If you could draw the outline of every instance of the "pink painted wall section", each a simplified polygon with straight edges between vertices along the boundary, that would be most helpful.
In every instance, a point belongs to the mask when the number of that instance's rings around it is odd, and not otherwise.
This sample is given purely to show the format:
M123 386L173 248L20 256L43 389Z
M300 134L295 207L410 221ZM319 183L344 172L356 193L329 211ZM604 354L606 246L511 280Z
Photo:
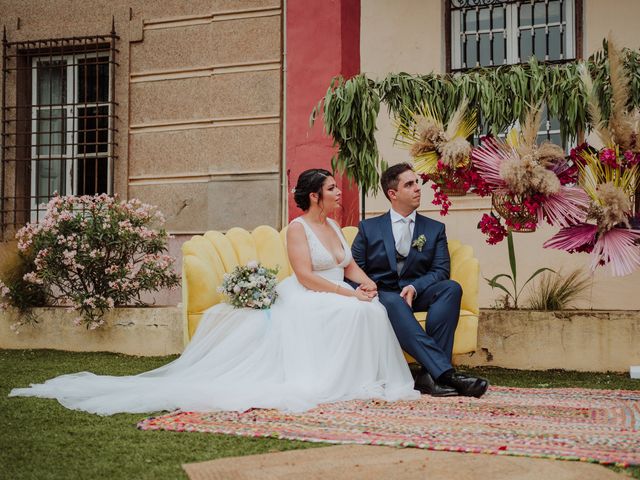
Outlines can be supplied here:
M295 205L290 191L302 171L311 168L330 168L330 161L335 152L331 139L323 133L323 122L319 118L313 128L309 127L309 117L313 108L325 94L332 78L340 74L346 78L356 75L360 70L360 0L323 0L319 1L289 0L287 4L286 39L286 161L289 220L302 213ZM359 206L358 191L344 179L338 179L339 186L343 191L343 212L337 219L344 225L357 225Z

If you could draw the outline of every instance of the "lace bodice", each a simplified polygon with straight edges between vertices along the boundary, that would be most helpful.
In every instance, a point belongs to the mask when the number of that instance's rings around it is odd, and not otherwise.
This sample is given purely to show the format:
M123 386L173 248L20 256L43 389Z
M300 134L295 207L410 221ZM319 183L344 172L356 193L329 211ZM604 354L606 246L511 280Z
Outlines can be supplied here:
M302 217L297 217L291 222L297 222L303 225L306 235L310 252L313 271L318 274L328 279L335 280L342 280L344 275L344 269L350 262L352 258L351 250L344 237L340 228L334 220L328 218L327 220L338 236L344 249L345 255L342 261L338 264L330 251L324 246L310 226L306 223Z

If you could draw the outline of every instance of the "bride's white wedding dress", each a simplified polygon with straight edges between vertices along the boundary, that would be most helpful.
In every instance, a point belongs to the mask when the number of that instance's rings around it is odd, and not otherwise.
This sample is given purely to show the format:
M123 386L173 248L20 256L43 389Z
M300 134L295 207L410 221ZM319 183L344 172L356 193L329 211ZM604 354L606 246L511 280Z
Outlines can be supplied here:
M186 411L230 410L243 411L250 408L274 408L294 412L307 410L321 403L352 399L378 398L391 401L418 398L420 394L413 389L414 382L384 308L377 300L366 302L332 293L309 291L292 275L277 286L279 297L270 310L236 309L227 304L216 305L205 313L191 341L178 359L160 368L134 376L100 376L87 372L59 376L46 382L12 390L9 396L32 396L57 399L64 407L105 415L121 412L137 413L179 409ZM337 224L331 223L342 241L345 257L339 264L302 218L296 218L305 228L315 274L351 289L343 280L344 270L351 260L351 252Z

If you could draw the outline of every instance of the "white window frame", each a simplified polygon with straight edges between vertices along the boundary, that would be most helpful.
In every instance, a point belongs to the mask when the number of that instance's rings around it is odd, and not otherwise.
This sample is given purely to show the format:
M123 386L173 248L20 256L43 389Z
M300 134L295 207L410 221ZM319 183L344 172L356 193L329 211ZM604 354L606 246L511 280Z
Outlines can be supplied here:
M37 222L43 218L45 211L37 202L37 184L38 162L51 157L65 161L66 173L65 186L67 195L71 194L75 195L78 191L78 158L107 157L107 194L112 195L112 136L113 130L112 119L113 97L111 76L114 72L109 67L108 90L108 97L106 102L89 102L80 104L78 97L79 75L79 60L90 58L106 58L109 65L111 61L109 51L100 52L60 55L51 55L37 56L32 59L31 104L32 119L31 148L31 222ZM93 107L98 108L107 106L108 124L107 152L100 152L79 154L78 147L78 131L79 109ZM38 62L66 61L67 78L66 93L66 104L62 106L38 105ZM50 146L49 155L39 155L38 150L38 112L44 110L57 110L62 108L66 113L65 132L64 137L66 144L60 148L65 153L58 155L52 155Z
M563 25L559 22L551 22L547 24L536 24L520 27L518 23L518 5L533 2L524 1L515 3L491 5L483 8L505 8L505 29L481 30L476 31L476 39L479 40L479 34L488 33L492 38L493 32L504 32L506 40L506 64L515 64L528 61L528 59L521 60L518 56L518 46L521 30L545 27L548 34L548 27ZM462 20L462 10L453 10L451 14L451 69L474 68L476 65L462 65L462 58L461 37L464 33L461 28ZM575 58L575 0L564 0L563 6L564 30L564 56L561 60ZM468 9L474 11L475 7ZM548 60L548 55L547 58L539 60Z

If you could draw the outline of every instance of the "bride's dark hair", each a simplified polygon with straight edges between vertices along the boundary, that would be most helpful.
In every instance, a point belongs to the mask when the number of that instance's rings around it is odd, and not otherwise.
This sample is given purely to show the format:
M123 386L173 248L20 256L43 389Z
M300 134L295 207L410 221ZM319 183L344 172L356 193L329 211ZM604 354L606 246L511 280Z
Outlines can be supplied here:
M333 177L332 173L324 169L310 169L301 173L298 179L294 192L294 199L296 204L301 210L306 211L310 208L311 201L309 197L310 193L317 193L319 201L322 200L322 189L324 182L328 177Z

